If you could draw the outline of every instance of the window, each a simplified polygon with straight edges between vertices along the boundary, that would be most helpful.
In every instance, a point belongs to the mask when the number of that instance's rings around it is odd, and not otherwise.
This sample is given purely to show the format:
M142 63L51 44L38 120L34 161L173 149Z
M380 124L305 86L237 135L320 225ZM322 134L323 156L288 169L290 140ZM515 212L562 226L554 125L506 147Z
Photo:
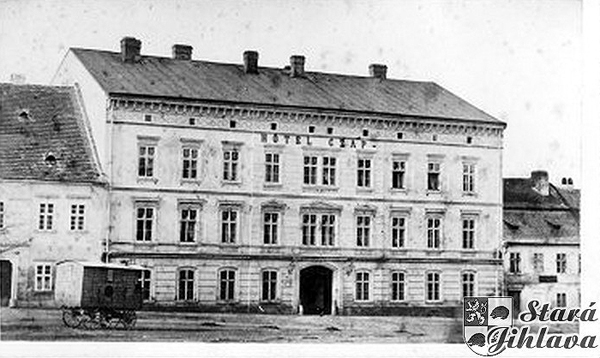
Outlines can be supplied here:
M178 300L194 300L194 269L181 269L179 272Z
M234 208L224 208L221 212L221 243L232 244L236 242L238 223L238 217L239 211Z
M148 300L150 299L151 275L151 271L149 270L143 270L142 269L140 278L138 282L140 286L143 300Z
M4 220L4 202L0 202L0 229L4 228L5 227Z
M280 179L279 177L280 171L280 153L265 153L265 183L279 183Z
M402 140L404 137L404 133L402 132L398 132L397 134L397 138L398 140Z
M315 156L304 156L304 184L311 185L316 185L317 181L317 162L318 158Z
M473 137L469 136L467 136L466 139L466 143L468 144L472 144Z
M183 166L182 175L184 179L198 179L198 148L190 147L183 147Z
M269 270L262 272L262 297L261 297L263 301L272 301L276 300L277 296L277 272Z
M393 272L391 276L391 288L392 298L391 296L392 301L401 301L405 300L405 273L401 272Z
M462 287L463 297L468 297L475 296L475 273L473 272L466 272L462 273Z
M426 274L426 296L428 301L440 301L440 274L437 272L430 272Z
M263 212L263 240L264 244L277 244L278 240L278 231L279 213L275 212Z
M406 231L406 218L404 217L393 216L391 219L391 223L392 245L393 248L400 248L405 247Z
M475 191L475 178L474 180L475 172L475 164L471 163L463 163L463 175L462 179L463 185L463 192L466 193L474 193Z
M357 186L367 188L371 186L371 159L359 158L357 162Z
M152 145L139 145L138 176L142 178L152 178L154 175L154 164L156 147Z
M475 233L475 218L462 218L462 249L474 249Z
M84 230L85 205L81 204L74 204L71 205L70 228L71 231L80 231Z
M196 124L196 118L190 117L189 120L189 125L193 125L192 126Z
M371 217L368 215L360 215L356 217L356 242L358 247L366 247L370 246Z
M511 252L509 258L509 272L512 273L519 273L521 272L520 265L520 261L521 261L520 257L520 253L516 252Z
M229 182L234 182L239 181L239 148L234 147L224 148L223 156L224 160L223 165L223 180Z
M364 301L369 300L369 272L356 272L356 301Z
M271 130L277 130L277 123L271 123L270 126Z
M336 157L326 157L328 156L322 158L322 185L336 186Z
M230 269L226 270L219 271L219 299L226 301L234 300L235 280L235 271Z
M317 214L307 213L302 215L302 241L303 245L313 246L317 245L316 237L321 236L320 245L325 246L334 246L336 229L335 227L336 215L334 214Z
M315 131L315 126L308 126L308 133L314 133Z
M334 131L333 127L328 127L327 130L327 134L331 135L335 132Z
M406 162L403 160L393 160L392 165L392 189L405 189L405 174Z
M144 121L147 122L151 122L152 120L152 115L148 114L144 115Z
M54 203L41 203L39 213L39 219L38 230L44 230L48 231L53 229Z
M365 137L369 136L369 131L367 129L363 129L362 132L362 136Z
M533 256L533 266L534 270L536 273L540 273L544 271L544 257L543 253L534 253Z
M232 129L236 128L237 124L238 123L234 120L230 120L229 124L229 128L233 128Z
M184 207L180 208L180 242L185 243L190 243L196 241L197 230L199 225L198 224L199 209L189 206Z
M557 293L556 296L556 306L559 307L567 307L567 298L566 293Z
M565 253L557 253L556 256L556 272L559 273L566 273L567 263L567 258Z
M428 165L427 186L427 190L430 191L440 191L440 175L441 167L439 162L429 162Z
M152 240L154 221L154 212L155 208L147 206L141 206L136 209L136 241L150 241Z
M441 223L441 218L437 217L428 217L427 220L427 248L431 248L436 249L440 248Z
M35 291L52 291L52 266L48 264L37 264L35 270Z

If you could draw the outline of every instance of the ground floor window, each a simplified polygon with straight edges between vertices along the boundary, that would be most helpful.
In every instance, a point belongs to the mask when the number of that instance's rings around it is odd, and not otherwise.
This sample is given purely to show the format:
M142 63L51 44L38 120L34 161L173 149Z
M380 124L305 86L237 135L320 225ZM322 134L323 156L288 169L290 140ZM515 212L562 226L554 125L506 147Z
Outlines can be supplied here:
M234 300L235 274L235 270L226 269L219 272L219 299L227 301Z
M191 269L183 269L179 271L179 281L178 300L193 300L194 296L194 271Z
M151 273L151 271L149 270L143 270L140 277L139 282L142 294L143 300L149 300L150 298Z
M440 301L440 274L437 272L428 272L426 275L426 296L428 301Z
M401 301L405 300L405 274L402 272L393 272L391 277L392 301Z
M52 266L48 264L37 264L35 272L35 291L52 291Z
M465 272L462 273L462 277L463 297L468 297L475 296L475 273L471 272Z
M272 301L276 300L277 296L277 271L268 270L262 272L262 301Z
M369 300L369 272L356 272L356 301L364 301Z

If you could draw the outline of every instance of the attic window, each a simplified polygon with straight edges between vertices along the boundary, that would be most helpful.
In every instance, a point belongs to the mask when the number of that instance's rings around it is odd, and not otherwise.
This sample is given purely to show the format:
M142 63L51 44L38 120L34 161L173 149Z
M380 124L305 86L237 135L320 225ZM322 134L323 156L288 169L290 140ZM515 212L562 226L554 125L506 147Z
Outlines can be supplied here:
M467 144L472 144L472 142L473 138L471 136L467 136L466 141Z
M331 135L332 134L333 134L334 129L332 128L334 127L328 127L327 130L327 134Z
M189 117L189 125L196 125L196 118L191 117L190 119Z
M147 122L151 122L152 120L152 115L148 114L144 115L144 121Z
M402 140L403 138L403 132L398 132L397 134L397 138L398 140Z
M236 128L237 122L234 120L230 120L229 124L229 128Z
M363 129L362 134L363 137L368 137L369 135L369 131L367 129Z
M308 127L308 133L314 133L315 131L315 126L312 126L312 125Z
M432 141L437 141L438 139L438 138L437 134L433 134L432 139Z
M271 130L277 130L277 123L271 123L270 126Z
M57 160L54 154L50 152L48 153L47 153L44 160L46 164L46 165L50 166L54 166L56 164Z

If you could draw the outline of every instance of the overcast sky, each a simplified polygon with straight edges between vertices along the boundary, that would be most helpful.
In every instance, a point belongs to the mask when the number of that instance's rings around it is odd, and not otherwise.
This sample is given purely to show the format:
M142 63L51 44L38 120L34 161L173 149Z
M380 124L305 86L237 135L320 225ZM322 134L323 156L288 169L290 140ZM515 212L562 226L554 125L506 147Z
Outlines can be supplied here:
M492 115L508 123L504 145L504 177L528 176L531 170L548 169L552 181L558 183L563 176L573 177L577 187L581 174L580 151L581 107L581 2L576 0L559 0L383 1L335 1L266 1L96 1L76 0L12 1L0 0L0 81L8 81L11 73L24 73L28 82L45 84L49 82L69 47L97 48L118 51L120 38L129 34L142 40L142 54L169 56L173 43L186 43L194 46L194 58L228 62L241 62L243 50L252 49L260 51L259 65L278 66L286 65L291 54L305 54L307 70L366 75L369 63L387 63L389 78L434 81Z

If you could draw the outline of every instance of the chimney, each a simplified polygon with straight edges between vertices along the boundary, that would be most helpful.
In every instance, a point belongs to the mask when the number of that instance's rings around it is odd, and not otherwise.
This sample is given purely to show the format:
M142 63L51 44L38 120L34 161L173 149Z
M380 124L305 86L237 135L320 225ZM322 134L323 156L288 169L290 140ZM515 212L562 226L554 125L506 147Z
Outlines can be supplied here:
M290 65L291 69L290 74L291 77L299 77L304 76L305 70L304 72L305 57L300 55L292 55L290 58Z
M248 50L243 53L244 72L248 74L257 74L258 72L258 59L259 55L257 51L252 51Z
M387 75L387 66L382 64L373 64L369 65L369 73L371 77L376 78L382 79L386 79Z
M121 55L123 62L135 62L140 59L141 41L133 37L124 37L121 41Z
M193 47L188 45L178 44L174 44L172 47L172 55L173 59L184 60L191 60L192 58L192 53Z
M531 171L531 180L533 184L533 189L541 195L544 196L549 196L549 183L548 172L540 170L538 171Z

